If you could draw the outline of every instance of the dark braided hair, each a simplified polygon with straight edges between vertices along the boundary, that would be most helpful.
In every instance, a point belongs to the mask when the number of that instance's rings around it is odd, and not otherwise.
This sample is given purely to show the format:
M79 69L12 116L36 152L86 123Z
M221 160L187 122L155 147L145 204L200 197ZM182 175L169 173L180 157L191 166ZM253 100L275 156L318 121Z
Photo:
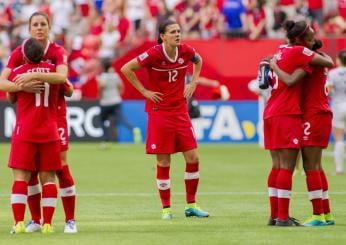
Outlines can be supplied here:
M306 21L301 21L295 22L291 20L288 20L283 23L283 27L286 31L286 36L291 44L293 44L296 42L296 38L301 37L299 38L303 38L306 34L309 28L309 26Z

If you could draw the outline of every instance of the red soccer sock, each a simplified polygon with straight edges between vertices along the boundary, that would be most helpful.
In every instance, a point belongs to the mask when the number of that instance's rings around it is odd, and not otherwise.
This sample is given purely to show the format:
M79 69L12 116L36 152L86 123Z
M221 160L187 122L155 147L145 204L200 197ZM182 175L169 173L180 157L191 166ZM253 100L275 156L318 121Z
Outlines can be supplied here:
M24 221L25 210L27 199L28 186L26 182L24 181L14 181L13 184L12 188L11 201L12 210L14 219L16 224L21 221Z
M198 162L196 163L186 163L185 173L184 177L186 193L186 202L189 203L195 203L196 201L196 194L198 186L199 180L199 164Z
M276 186L277 178L279 173L279 169L272 168L269 174L267 182L268 186L268 190L270 205L270 214L272 219L276 219L278 216L278 194Z
M28 196L27 200L29 208L31 215L31 219L35 222L39 224L40 223L41 215L41 203L40 205L41 199L41 192L38 180L38 172L32 172L31 174L31 178L28 184Z
M170 194L171 196L170 189L170 179L169 175L170 167L162 167L158 165L157 166L157 177L156 179L160 197L163 208L167 208L170 207Z
M277 179L278 199L278 217L280 220L284 220L288 219L289 215L289 206L291 193L292 185L292 172L287 169L283 169L281 168L278 175Z
M313 214L318 215L323 214L324 210L323 209L322 192L323 194L322 185L322 181L320 175L320 171L318 170L309 170L307 171L306 172L306 181L308 190L309 198L312 204L313 208Z
M57 171L56 174L58 178L59 181L60 193L65 214L65 223L69 220L74 220L75 207L76 193L75 188L74 181L70 173L68 165L64 165L61 170Z
M329 213L331 212L330 208L330 204L328 190L328 181L324 171L322 169L320 172L320 175L322 183L323 193L322 197L323 201L323 210L325 214Z
M57 188L55 183L49 182L47 183L45 183L42 187L42 197L43 217L43 224L51 224L53 215L55 210L57 199Z

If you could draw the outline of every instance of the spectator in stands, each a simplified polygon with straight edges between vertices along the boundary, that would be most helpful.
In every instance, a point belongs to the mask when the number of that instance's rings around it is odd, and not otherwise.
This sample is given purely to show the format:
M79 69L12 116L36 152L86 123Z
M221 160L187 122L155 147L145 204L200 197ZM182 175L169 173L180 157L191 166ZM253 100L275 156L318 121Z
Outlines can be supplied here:
M311 17L308 5L306 1L307 0L296 0L295 3L295 19L300 20L305 20L309 22L310 24L311 20Z
M336 13L331 13L325 18L324 29L324 30L326 34L339 35L344 34L346 30L346 22L344 18L338 14Z
M282 9L278 1L279 0L274 0L269 3L269 5L265 8L266 18L266 31L269 38L284 38L285 34L284 30L282 28L282 23L284 23L287 18L287 14Z
M266 26L266 17L264 9L264 6L266 2L266 0L252 0L248 6L247 17L247 21L249 29L249 38L250 40L254 40L262 36L266 35L265 24Z
M202 32L201 37L204 39L208 39L212 38L219 37L223 27L222 26L223 19L220 12L218 8L215 0L206 0L202 6L200 11L201 21L201 30Z
M295 0L279 0L283 11L286 13L289 19L293 18L295 15Z
M158 30L158 28L161 24L162 23L168 19L173 19L175 18L172 11L168 8L166 1L167 0L158 0L157 5L156 25L156 30ZM157 35L159 34L157 33L156 33Z
M236 37L245 36L245 32L247 31L246 18L246 11L245 4L244 0L225 0L223 5L222 12L223 15L225 19L225 27L224 34L227 36L232 37Z
M316 31L318 27L318 31L321 35L321 32L323 32L323 0L308 0L307 2L308 4L309 12L312 18L312 22Z
M15 40L16 40L14 45L16 46L23 40L30 37L28 24L30 16L35 12L38 11L38 6L31 0L25 0L24 3L17 4L16 6L19 7L19 13L16 14L14 19L14 23L15 27L12 32L12 35L16 37ZM12 5L13 9L14 5Z
M182 28L182 33L185 38L196 39L201 37L200 32L201 34L200 21L201 23L201 18L200 9L201 7L198 0L186 0L183 5L184 6L182 11L180 15L179 16L179 21L180 25Z
M346 0L338 0L338 11L340 16L342 17L345 22L346 20Z
M110 22L106 21L103 26L103 31L100 36L100 46L98 54L99 54L99 58L102 60L106 59L113 60L116 56L116 50L117 44L120 39L120 34L116 29L115 31L114 25Z
M50 7L50 11L52 14L52 30L55 35L63 35L70 26L71 24L71 16L74 14L75 10L71 0L55 0L51 2Z

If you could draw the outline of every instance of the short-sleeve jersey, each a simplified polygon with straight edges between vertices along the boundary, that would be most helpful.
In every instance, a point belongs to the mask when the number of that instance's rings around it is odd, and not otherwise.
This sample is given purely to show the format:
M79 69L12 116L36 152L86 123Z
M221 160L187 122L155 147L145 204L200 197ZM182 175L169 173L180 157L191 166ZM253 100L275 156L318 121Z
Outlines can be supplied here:
M49 63L56 65L54 66L63 65L67 65L67 53L64 48L54 42L48 42L48 43L44 51L45 55L43 61ZM22 51L22 47L18 46L17 48L13 50L13 51L9 57L7 65L7 68L13 69L25 63Z
M346 101L346 67L337 67L329 72L327 80L328 85L332 85L334 87L334 91L332 95L332 102L335 103L345 103Z
M289 87L287 86L275 75L272 82L271 86L272 88L271 95L264 111L264 118L268 118L277 116L290 115L302 115L301 107L302 85L301 81ZM293 46L281 45L278 52L275 56L277 60L277 66L288 74L292 74L296 69L300 68L305 70L306 72L311 73L311 70L309 66L309 62L311 61L315 54L314 52L307 48L300 46Z
M304 77L303 81L302 105L302 109L304 116L312 115L314 114L331 112L328 101L328 92L326 86L326 82L328 70L324 67L318 66L311 66L312 73Z
M24 141L35 142L41 142L39 143L55 141L59 139L57 128L57 102L59 89L59 85L54 85L45 83L44 91L40 93L35 93L17 92L17 103L16 126L15 126L12 138ZM8 80L12 80L19 74L30 72L39 72L46 73L55 72L55 66L44 62L37 64L25 64L12 70Z
M177 45L176 52L176 56L174 60L169 57L166 53L163 44L159 45L156 45L146 51L137 57L137 60L141 66L146 67L149 75L149 89L153 91L163 93L162 101L158 103L154 103L149 100L146 101L146 111L148 112L152 111L181 112L187 112L187 102L183 95L185 82L185 77L189 63L195 54L195 50L191 47L185 44Z

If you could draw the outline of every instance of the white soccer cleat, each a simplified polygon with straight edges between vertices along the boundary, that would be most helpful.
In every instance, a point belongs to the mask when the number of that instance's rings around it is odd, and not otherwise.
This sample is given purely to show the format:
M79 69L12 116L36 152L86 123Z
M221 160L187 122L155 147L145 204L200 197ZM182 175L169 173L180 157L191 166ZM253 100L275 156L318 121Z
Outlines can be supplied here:
M37 223L32 220L31 220L26 224L25 228L25 232L28 233L38 232L41 231L41 225Z
M78 232L77 227L75 221L76 220L68 220L65 225L64 232L64 233L73 234L71 233L76 233Z

